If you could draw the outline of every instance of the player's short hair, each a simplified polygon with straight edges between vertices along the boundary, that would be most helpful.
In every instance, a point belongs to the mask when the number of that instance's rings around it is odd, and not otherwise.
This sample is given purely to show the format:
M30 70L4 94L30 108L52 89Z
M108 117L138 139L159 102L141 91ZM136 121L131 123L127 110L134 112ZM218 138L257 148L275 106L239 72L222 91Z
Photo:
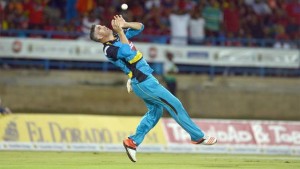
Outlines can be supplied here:
M98 39L95 35L95 29L96 25L92 25L90 29L90 39L96 42L101 42L100 39Z

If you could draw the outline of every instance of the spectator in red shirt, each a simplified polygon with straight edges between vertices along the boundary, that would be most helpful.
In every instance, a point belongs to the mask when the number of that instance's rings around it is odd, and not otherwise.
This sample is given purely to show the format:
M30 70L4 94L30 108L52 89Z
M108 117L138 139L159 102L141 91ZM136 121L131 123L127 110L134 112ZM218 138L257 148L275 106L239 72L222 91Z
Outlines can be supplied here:
M300 24L300 2L299 2L296 0L291 0L291 2L287 3L285 7L285 9L287 13L288 17L294 18L296 20L296 24L297 22L299 26Z
M36 0L34 1L30 1L25 5L30 5L28 6L29 18L29 29L41 29L43 28L44 20L44 13L45 7L49 0Z
M225 8L223 13L224 15L224 27L226 32L229 33L233 33L233 35L237 35L239 30L240 30L240 18L239 11L236 7L235 3L232 1L229 2L229 7Z

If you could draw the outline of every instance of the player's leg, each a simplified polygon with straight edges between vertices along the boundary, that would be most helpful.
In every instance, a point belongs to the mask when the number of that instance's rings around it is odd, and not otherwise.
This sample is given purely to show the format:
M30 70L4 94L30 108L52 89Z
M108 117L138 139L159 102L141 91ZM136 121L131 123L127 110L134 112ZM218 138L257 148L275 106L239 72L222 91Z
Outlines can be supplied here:
M162 86L160 85L157 87L158 93L162 93L161 94L157 94L159 98L163 104L164 107L169 113L176 122L186 131L190 134L191 138L192 141L196 141L199 140L204 137L204 132L193 122L188 114L180 101L166 89Z
M137 127L135 134L132 135L128 138L123 141L123 144L129 158L132 162L136 162L137 161L136 154L136 150L137 146L141 144L144 139L146 134L155 126L161 117L163 113L163 107L159 104L155 104L148 98L149 97L144 95L143 91L135 85L132 85L134 91L137 95L138 96L143 99L148 109L148 112L144 115L139 124Z
M156 78L152 77L146 81L136 85L134 85L134 88L138 88L137 89L133 91L139 91L136 95L140 95L140 97L144 97L144 99L151 99L151 101L157 103L155 104L160 104L167 109L170 114L181 127L190 134L192 142L197 143L202 143L203 139L206 139L205 144L209 139L204 134L202 130L193 122L180 101L158 82Z
M138 126L137 127L135 134L130 136L129 138L130 138L134 141L137 146L141 144L144 139L145 135L155 126L161 117L163 113L163 108L161 105L157 105L152 103L149 101L145 100L146 105L148 109L148 111L142 118Z
M167 109L170 114L181 127L190 134L192 143L196 144L200 144L211 145L216 143L217 139L214 137L210 137L205 135L203 131L194 123L186 111L179 99L172 94L166 89L161 85L159 84L156 89L157 93L156 94L159 98L163 104L163 106Z

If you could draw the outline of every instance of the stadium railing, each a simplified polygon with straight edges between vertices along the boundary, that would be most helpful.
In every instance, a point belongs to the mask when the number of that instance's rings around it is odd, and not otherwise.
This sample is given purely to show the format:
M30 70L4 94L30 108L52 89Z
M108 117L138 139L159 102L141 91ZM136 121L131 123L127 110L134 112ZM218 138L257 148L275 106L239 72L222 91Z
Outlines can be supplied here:
M113 65L107 62L88 62L66 61L59 60L39 59L26 59L4 58L0 58L0 66L8 65L9 67L16 68L32 68L30 67L45 69L43 70L56 69L78 69L106 71L117 71ZM245 75L268 76L283 76L300 77L300 68L296 69L278 68L268 68L260 67L262 68L246 67L223 67L203 66L177 65L182 73L186 73L207 74L212 77L219 74L238 75ZM83 33L79 32L50 31L40 30L24 30L10 29L8 30L0 30L0 36L9 37L21 37L19 38L33 37L37 36L41 38L49 39L54 38L58 36L68 37L70 39L76 39L84 35ZM255 44L259 47L273 47L273 44L277 41L274 39L258 39L236 38L206 38L203 43L207 43L212 46L225 46L227 42L234 43L238 43L242 45L251 44ZM153 35L148 35L142 34L134 38L136 41L153 43L168 44L171 37L167 35L163 36ZM162 64L158 65L155 63L149 63L153 66L159 68L156 74L161 74ZM287 41L287 42L296 46L300 47L300 40L295 41Z
M233 44L239 44L239 46L246 46L253 45L257 47L273 47L273 45L279 41L273 38L258 39L252 38L236 38L216 37L218 38L212 37L208 37L203 40L201 44L216 46L226 46L226 43ZM49 30L51 31L41 30L27 30L15 29L1 30L0 28L0 36L17 37L30 37L39 36L43 38L54 38L58 36L62 36L71 39L76 39L84 35L84 33L80 32L55 31ZM147 42L156 43L166 44L170 42L171 36L169 35L156 35L142 34L136 37L135 36L135 40L143 42ZM300 48L300 40L284 40L284 42L286 42L292 46L293 47ZM176 37L180 39L182 37ZM283 40L280 41L283 42Z

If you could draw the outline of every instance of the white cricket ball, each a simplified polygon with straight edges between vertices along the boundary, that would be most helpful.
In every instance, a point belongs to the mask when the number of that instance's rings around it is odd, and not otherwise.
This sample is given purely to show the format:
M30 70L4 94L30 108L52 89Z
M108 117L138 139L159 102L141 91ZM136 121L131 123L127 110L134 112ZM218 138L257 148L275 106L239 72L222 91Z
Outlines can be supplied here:
M128 9L128 5L125 3L124 2L121 6L122 11L123 10L127 10Z

